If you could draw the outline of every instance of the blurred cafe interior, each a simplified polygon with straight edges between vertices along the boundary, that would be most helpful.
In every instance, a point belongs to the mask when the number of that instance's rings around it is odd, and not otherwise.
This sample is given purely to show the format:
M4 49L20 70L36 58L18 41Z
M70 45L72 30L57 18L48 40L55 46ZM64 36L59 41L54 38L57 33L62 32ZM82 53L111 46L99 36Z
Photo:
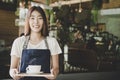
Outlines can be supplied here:
M60 56L60 73L76 73L99 72L103 72L120 71L120 0L0 0L0 79L7 78L9 78L10 55L11 46L14 39L22 34L24 30L24 23L26 14L28 9L32 6L40 6L44 9L47 16L49 28L49 36L55 37L58 41L61 47L63 52Z

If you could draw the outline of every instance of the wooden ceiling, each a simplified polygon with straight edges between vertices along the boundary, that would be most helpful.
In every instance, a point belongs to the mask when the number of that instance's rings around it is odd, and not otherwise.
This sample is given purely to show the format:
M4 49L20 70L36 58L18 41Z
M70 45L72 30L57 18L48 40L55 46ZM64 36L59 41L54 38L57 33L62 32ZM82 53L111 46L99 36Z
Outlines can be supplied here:
M53 5L53 6L57 3L59 2L60 3L64 5L65 4L74 4L84 2L92 1L93 0L33 0L33 1L41 3L46 4L48 3L47 1L49 1L49 4L49 5Z
M33 1L45 4L47 3L47 0L33 0ZM50 0L50 2L49 0L50 4L55 2L59 0Z
M73 4L77 5L75 4L80 5L78 4L83 3L81 4L82 8L87 9L91 9L92 6L91 3L93 0L50 0L49 2L49 7L58 7L64 5L72 5L70 4L75 5ZM39 3L47 5L46 4L48 5L48 4L47 0L34 0L32 1Z

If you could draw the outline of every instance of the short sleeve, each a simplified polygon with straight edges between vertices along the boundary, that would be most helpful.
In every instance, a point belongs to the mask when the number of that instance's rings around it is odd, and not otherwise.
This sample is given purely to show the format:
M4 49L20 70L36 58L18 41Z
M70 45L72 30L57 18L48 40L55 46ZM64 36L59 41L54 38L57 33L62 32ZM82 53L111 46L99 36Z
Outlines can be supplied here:
M20 57L22 52L23 47L22 49L23 39L21 42L21 38L16 38L13 42L10 55L12 55L10 56L14 55L18 57Z
M51 54L52 55L61 54L62 52L62 51L58 42L55 38L50 38L52 39L48 40L49 42L48 43Z

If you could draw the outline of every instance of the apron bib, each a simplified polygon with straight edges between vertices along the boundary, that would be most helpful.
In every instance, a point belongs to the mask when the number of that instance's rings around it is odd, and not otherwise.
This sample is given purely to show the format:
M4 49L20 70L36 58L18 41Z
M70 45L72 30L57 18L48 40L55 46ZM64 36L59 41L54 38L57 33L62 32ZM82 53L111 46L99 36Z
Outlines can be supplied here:
M24 45L24 49L23 49L21 58L20 69L19 68L20 73L26 73L26 69L28 66L29 65L41 65L41 71L45 73L50 73L50 51L48 47L47 41L45 38L45 42L47 49L27 49L28 41L29 41L29 37L27 35L26 40ZM43 77L25 77L20 79L21 80L49 80Z

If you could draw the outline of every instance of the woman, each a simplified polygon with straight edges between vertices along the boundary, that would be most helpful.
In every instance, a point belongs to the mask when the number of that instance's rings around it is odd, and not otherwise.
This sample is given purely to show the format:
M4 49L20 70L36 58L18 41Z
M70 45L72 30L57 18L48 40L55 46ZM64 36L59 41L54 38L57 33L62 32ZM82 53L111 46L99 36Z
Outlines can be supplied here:
M46 16L42 8L41 7L33 6L28 11L28 13L26 19L25 29L24 36L18 37L18 38L14 40L11 51L11 60L10 71L10 76L15 80L49 80L53 79L52 80L56 78L59 72L59 54L62 53L61 49L56 39L51 37L48 37L48 28ZM19 72L25 72L27 66L31 64L38 64L42 65L42 71L48 73L51 71L51 73L55 76L53 77L45 77L47 78L41 77L19 77L14 75L18 73ZM28 61L27 63L26 59L28 60L32 59L33 62ZM43 56L42 58L40 57ZM35 58L35 60L33 59ZM33 57L34 55L34 58ZM41 60L42 59L44 60Z

